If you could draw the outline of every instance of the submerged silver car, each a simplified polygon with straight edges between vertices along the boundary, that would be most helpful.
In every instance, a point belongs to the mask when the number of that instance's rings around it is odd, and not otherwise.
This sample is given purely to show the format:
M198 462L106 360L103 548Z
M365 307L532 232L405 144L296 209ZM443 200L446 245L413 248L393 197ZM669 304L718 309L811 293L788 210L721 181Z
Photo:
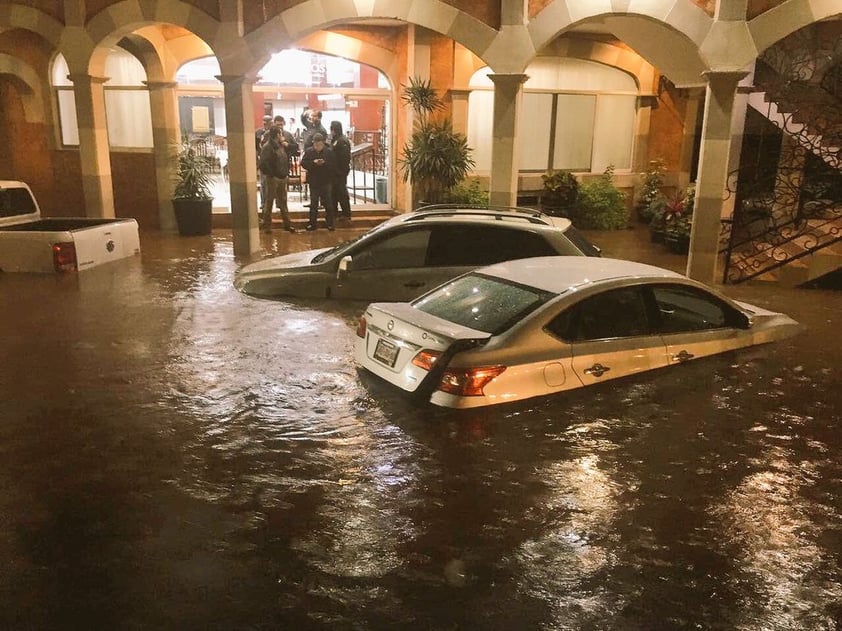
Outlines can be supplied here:
M475 268L507 260L548 255L599 256L599 250L576 231L568 219L552 217L534 210L514 208L490 208L478 209L432 207L392 218L356 239L333 247L275 257L244 266L236 272L234 285L248 295L267 297L286 296L375 300L409 300L442 283Z
M601 258L545 257L506 262L471 272L440 286L410 303L376 303L368 306L358 325L354 353L356 364L392 384L442 406L464 408L508 402L573 389L748 346L784 339L797 331L799 325L788 316L732 300L703 285L671 271L639 263Z

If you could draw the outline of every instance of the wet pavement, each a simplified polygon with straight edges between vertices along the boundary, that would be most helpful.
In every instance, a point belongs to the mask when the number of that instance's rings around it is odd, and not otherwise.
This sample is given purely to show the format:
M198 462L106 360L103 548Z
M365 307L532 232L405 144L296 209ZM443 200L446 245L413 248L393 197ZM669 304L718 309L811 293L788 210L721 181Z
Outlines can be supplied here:
M229 234L219 230L211 239L142 234L143 257L72 276L0 275L0 629L643 629L836 630L842 628L842 393L839 376L842 292L788 290L762 285L726 287L730 296L790 314L806 326L796 338L548 398L464 413L418 406L355 370L350 358L359 303L265 301L242 296L230 285L236 265ZM609 254L683 270L684 258L653 249L639 230L590 235ZM279 253L340 241L354 230L263 237L266 247Z

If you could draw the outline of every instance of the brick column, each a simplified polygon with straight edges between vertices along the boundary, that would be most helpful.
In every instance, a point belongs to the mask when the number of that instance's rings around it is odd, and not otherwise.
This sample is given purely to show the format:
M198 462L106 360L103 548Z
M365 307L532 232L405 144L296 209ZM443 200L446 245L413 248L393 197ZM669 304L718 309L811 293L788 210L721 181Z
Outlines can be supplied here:
M177 232L177 227L172 202L174 187L174 166L173 155L180 140L177 94L177 82L146 82L149 93L153 133L153 146L158 197L158 205L159 229L166 232Z
M705 72L707 83L705 109L700 152L690 250L687 266L687 276L705 283L713 284L717 277L718 247L723 203L727 182L727 173L731 140L731 122L738 82L747 75L745 71Z
M230 190L234 253L238 256L247 256L260 249L257 201L256 158L254 140L254 124L252 88L255 79L242 75L221 75L216 77L223 83L227 126L227 143L229 155L229 184Z
M94 77L87 74L75 73L68 75L68 79L73 82L79 135L79 146L83 191L87 217L115 218L109 142L107 128L103 85L108 78Z
M518 135L518 116L522 99L522 87L528 77L524 74L492 74L488 76L495 85L494 96L493 136L490 190L490 204L495 205L515 205L517 196L519 156L517 143Z

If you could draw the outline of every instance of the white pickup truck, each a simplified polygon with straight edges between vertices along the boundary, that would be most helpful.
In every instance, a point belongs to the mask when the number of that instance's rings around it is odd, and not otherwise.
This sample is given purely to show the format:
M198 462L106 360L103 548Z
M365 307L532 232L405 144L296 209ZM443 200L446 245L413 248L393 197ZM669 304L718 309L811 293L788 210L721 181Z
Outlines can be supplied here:
M20 181L0 180L0 272L70 272L86 270L101 264L140 254L138 226L136 220L74 217L68 218L42 218L38 204L28 186Z

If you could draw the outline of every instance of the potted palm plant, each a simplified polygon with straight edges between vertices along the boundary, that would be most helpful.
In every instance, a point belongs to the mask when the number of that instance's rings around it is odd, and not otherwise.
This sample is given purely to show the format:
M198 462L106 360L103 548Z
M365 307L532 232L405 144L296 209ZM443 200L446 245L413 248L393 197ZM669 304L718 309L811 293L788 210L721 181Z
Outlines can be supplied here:
M184 236L207 235L211 233L212 222L213 180L211 174L211 159L200 152L196 146L186 141L177 148L175 158L176 167L175 178L175 187L172 201L179 233Z
M444 105L430 82L417 78L411 78L409 85L403 86L401 99L412 108L415 114L414 127L410 138L403 148L399 163L403 180L411 182L416 189L416 198L426 203L439 203L452 188L464 180L474 164L466 136L453 131L450 119L441 115Z

